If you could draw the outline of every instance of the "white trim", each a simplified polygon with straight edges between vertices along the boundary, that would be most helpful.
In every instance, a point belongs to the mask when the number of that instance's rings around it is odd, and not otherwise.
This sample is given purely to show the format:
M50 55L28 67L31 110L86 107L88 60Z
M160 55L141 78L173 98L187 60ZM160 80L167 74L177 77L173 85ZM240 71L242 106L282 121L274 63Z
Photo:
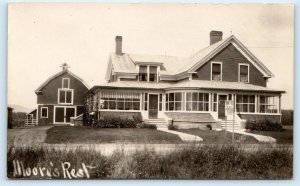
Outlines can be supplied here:
M183 111L163 111L166 112L174 112L187 113L212 113L212 111L187 111L181 110Z
M57 103L61 105L63 104L64 105L73 105L74 97L74 89L68 89L58 88L58 92L57 96L58 94L57 99ZM60 102L60 91L66 91L64 92L71 91L72 95L71 93L71 103L66 103L67 97L66 98L67 94L65 92L65 102Z
M247 66L248 68L248 75L247 73L248 77L247 82L242 82L243 83L249 83L250 81L250 68L249 64L245 63L239 63L238 66L238 82L241 82L240 79L240 67L243 66Z
M220 74L221 72L220 77L220 81L224 80L223 79L222 75L223 77L222 66L222 62L216 61L211 61L211 69L210 76L211 76L210 80L212 81L216 81L217 80L213 80L212 71L213 67L212 69L213 65L214 64L220 64Z
M233 44L237 50L241 52L243 56L247 58L265 77L274 77L274 76L267 67L254 56L234 35L232 35L223 42L213 50L207 55L194 64L188 71L189 72L194 72L206 63L212 58L216 55L222 50L230 44Z
M68 89L70 88L70 78L62 78L62 89ZM67 85L69 85L65 88L64 85L64 80L68 80L68 81Z
M41 118L48 118L48 111L48 107L41 107ZM43 117L42 112L43 114L42 110L45 109L47 109L47 113L46 111L47 115L46 117Z
M242 53L243 56L247 58L247 60L251 62L265 77L273 77L275 76L268 70L270 69L267 69L268 68L264 66L264 64L257 59L243 44L234 37L234 41L236 42L229 42L234 46L235 46L238 51ZM266 75L268 74L263 70L268 71L270 72L267 72L271 74L270 75ZM260 67L256 64L262 65L262 67ZM253 61L251 58L251 57L255 59ZM238 45L238 44L242 46L241 47L239 46ZM244 48L245 52L243 50ZM248 52L248 56L247 54ZM263 69L264 67L265 69Z
M78 80L85 85L85 86L88 90L89 88L88 84L87 84L80 78L76 75L70 71L69 70L66 70L62 71L54 75L49 78L41 85L35 90L36 93L41 91L42 88L46 86L49 82L65 73L67 73L74 77L74 78Z
M66 114L66 108L74 108L75 112L74 110L74 116L72 117L77 117L77 107L75 106L54 106L53 111L53 123L56 124L71 124L66 122L66 116L65 118ZM64 108L64 122L56 122L55 120L56 112L56 108Z
M102 112L140 112L143 110L112 110L107 109L103 110L99 110Z

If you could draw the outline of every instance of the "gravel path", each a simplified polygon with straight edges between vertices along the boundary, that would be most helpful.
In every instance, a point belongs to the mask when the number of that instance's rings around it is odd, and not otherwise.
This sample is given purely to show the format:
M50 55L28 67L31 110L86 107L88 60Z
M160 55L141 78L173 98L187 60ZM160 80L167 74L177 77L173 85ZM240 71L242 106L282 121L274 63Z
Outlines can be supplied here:
M189 134L176 131L165 129L167 128L160 128L156 129L159 130L169 133L175 134L179 136L183 141L190 142L200 142L204 140L201 137L194 135Z

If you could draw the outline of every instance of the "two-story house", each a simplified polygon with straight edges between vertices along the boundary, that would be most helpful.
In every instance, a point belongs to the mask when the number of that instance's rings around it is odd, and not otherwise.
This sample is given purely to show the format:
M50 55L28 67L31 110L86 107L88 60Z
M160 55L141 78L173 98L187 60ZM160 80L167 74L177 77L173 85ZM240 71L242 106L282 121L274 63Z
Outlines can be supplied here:
M141 114L144 121L162 126L171 121L180 128L198 128L205 127L209 124L215 128L219 122L224 124L225 114L225 101L231 100L234 104L235 113L234 117L235 123L230 123L238 128L243 120L253 118L261 120L270 119L274 121L281 121L281 95L285 91L273 90L267 87L267 81L274 76L267 67L258 59L233 35L224 39L222 37L223 33L219 31L210 31L210 45L187 57L180 57L161 55L145 55L126 53L122 53L122 36L116 36L116 51L110 55L106 76L107 83L96 86L89 90L85 100L88 112L93 114L98 113L98 118L107 115L123 115L128 117Z
M62 71L56 74L49 78L42 84L37 88L35 92L37 96L37 109L31 112L32 118L37 118L33 120L37 125L54 124L69 124L72 117L78 116L84 113L84 96L88 89L88 85L84 81L69 70L66 63L62 65ZM29 122L29 124L33 124L33 122Z

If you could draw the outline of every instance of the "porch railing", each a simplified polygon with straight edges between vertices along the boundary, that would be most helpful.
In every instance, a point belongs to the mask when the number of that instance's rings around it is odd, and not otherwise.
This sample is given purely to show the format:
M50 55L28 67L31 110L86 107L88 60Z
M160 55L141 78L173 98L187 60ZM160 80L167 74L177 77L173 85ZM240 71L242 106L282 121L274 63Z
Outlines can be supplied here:
M25 125L36 125L37 123L37 119L32 119L26 118L25 121Z

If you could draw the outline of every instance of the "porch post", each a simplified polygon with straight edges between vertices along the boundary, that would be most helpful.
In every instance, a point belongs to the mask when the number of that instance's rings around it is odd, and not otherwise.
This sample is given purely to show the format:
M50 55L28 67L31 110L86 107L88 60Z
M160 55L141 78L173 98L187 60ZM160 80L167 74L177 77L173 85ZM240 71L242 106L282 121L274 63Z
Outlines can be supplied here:
M281 109L281 93L279 96L279 103L278 112L280 115L280 124L282 122L282 118Z
M143 93L140 93L140 111L143 110Z
M211 107L212 109L212 93L209 93L209 109L210 113L212 111Z

